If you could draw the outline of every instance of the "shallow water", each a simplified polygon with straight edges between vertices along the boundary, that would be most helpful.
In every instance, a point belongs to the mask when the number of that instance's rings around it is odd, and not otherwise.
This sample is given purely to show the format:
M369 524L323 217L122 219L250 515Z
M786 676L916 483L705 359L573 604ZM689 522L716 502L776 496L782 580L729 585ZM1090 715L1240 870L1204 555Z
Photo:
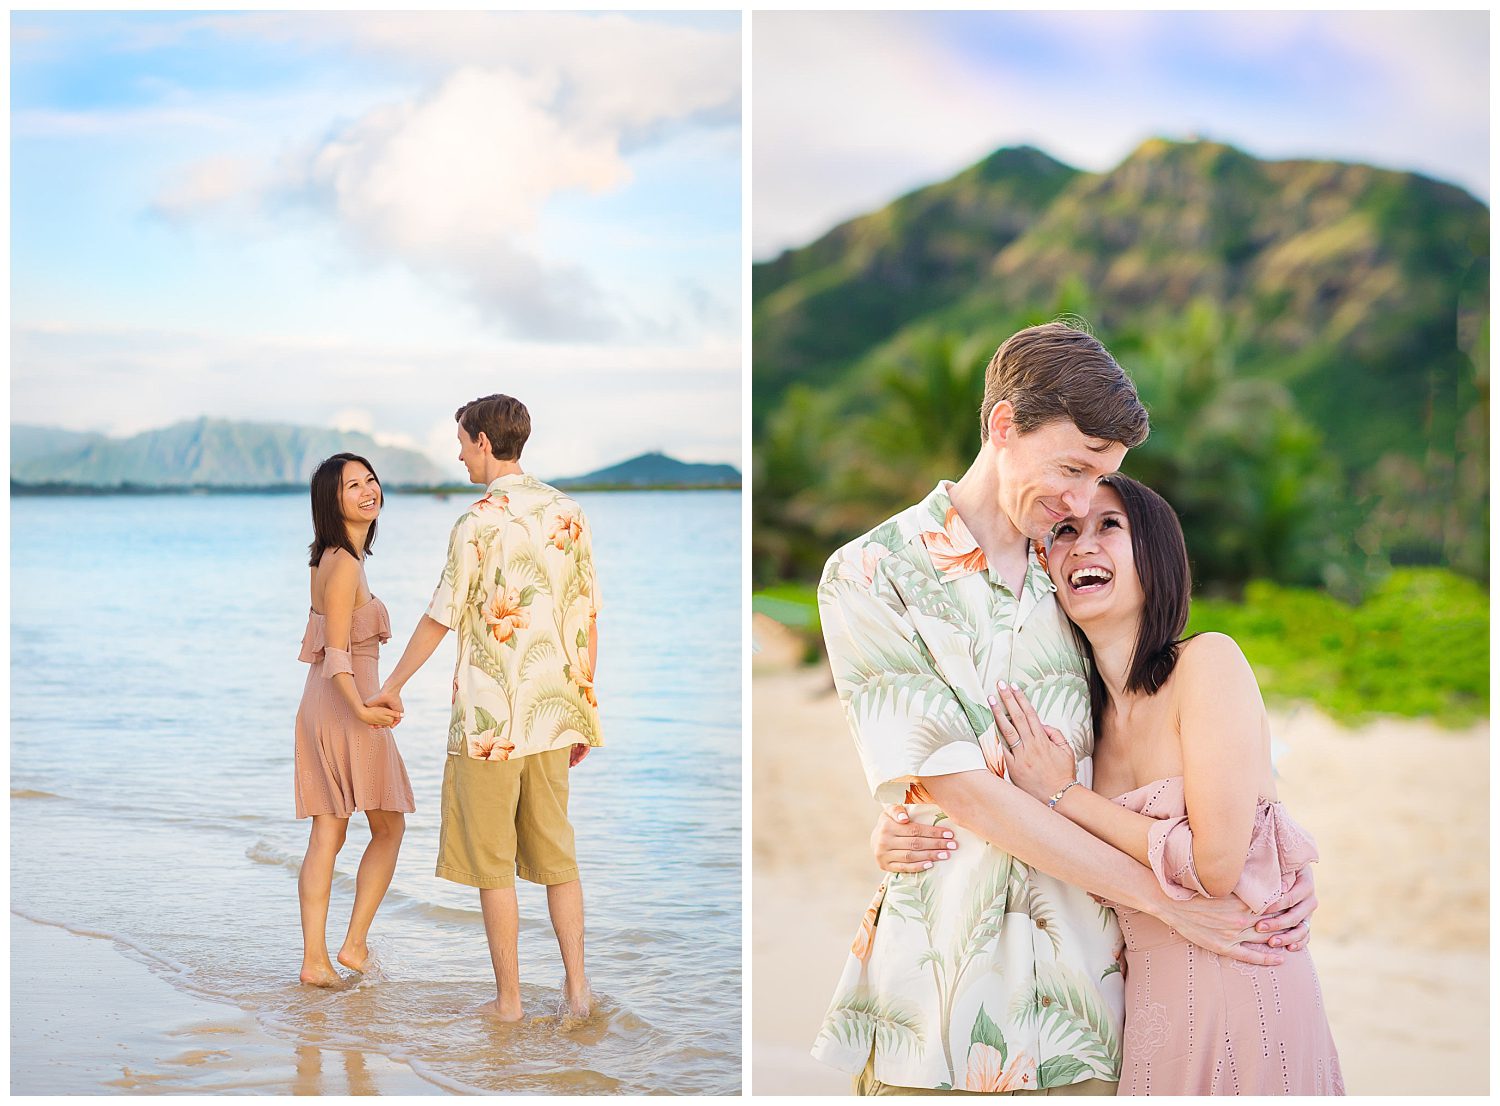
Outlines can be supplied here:
M503 1027L471 1013L494 992L476 892L433 877L453 646L448 640L404 693L408 714L397 734L416 797L395 879L371 935L378 968L334 993L301 986L296 877L309 825L292 817L292 722L307 669L296 660L307 608L307 506L302 496L18 498L12 508L12 906L19 914L125 942L175 985L251 1009L270 1032L312 1043L352 1042L407 1062L446 1089L544 1093L736 1093L740 1086L740 495L708 492L580 494L592 524L602 600L598 689L606 744L574 771L570 800L588 913L588 966L601 1008L580 1026L557 1018L561 967L540 888L520 883L524 1023ZM394 621L381 670L392 667L440 572L448 530L467 500L389 496L367 576ZM346 920L366 824L356 815L335 876L328 936L335 952Z

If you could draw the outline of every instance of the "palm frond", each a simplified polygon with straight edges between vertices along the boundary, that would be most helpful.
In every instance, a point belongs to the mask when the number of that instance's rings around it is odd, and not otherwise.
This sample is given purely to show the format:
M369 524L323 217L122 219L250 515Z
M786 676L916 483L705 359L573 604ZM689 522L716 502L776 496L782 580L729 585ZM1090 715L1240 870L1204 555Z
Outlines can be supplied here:
M991 864L984 877L973 886L965 900L964 913L959 917L954 960L959 972L989 944L999 936L1007 909L1012 860L1008 855L997 851L990 854Z
M468 659L470 665L477 668L491 678L498 682L505 695L510 696L510 683L503 663L491 653L483 632L476 627L471 626L470 635L470 647Z
M551 638L539 636L533 640L531 644L526 647L517 670L518 678L524 683L532 666L543 660L556 655L558 649Z
M553 741L562 734L571 730L588 741L596 736L592 716L578 704L575 693L563 688L553 688L540 692L532 701L525 715L525 729L528 734L534 733L538 723L551 724L551 731L545 740Z
M529 544L521 546L509 559L506 566L507 572L513 575L523 575L528 579L541 591L551 595L551 582L538 550Z
M923 1045L923 1036L919 1016L892 1000L879 1000L867 994L856 992L841 999L827 1012L818 1036L828 1036L844 1045L856 1048L866 1048L872 1040L883 1051L902 1051L915 1052Z
M1080 974L1059 963L1046 964L1038 963L1036 967L1036 985L1042 1022L1057 1031L1067 1051L1086 1061L1095 1061L1108 1068L1117 1068L1120 1055L1118 1034L1096 988Z

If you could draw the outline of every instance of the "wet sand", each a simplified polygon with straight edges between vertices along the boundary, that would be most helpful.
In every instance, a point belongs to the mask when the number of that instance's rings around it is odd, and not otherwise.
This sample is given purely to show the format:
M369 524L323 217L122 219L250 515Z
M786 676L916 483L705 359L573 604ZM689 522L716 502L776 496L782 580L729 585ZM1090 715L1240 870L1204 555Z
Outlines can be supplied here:
M182 991L105 939L83 936L11 914L11 1094L160 1094L433 1095L443 1091L405 1065L377 1053L321 1047L317 1042L281 1040L266 1033L250 1013Z
M1419 721L1382 721L1354 730L1343 729L1309 708L1274 714L1273 731L1290 749L1278 762L1280 798L1318 841L1322 860L1316 869L1319 902L1312 943L1349 1094L1487 1094L1489 1036L1488 877L1488 724L1453 733ZM798 668L799 647L778 626L756 617L753 691L753 939L752 1088L758 1094L847 1094L849 1077L815 1062L808 1053L860 917L879 878L867 845L877 807L870 797L826 667Z

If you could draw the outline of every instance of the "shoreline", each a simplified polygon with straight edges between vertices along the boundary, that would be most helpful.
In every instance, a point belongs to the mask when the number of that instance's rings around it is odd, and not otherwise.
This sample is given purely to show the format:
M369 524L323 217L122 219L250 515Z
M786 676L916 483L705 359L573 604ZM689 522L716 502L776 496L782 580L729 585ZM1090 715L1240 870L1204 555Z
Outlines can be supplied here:
M326 1042L292 1041L272 1035L251 1012L233 1004L211 1000L175 985L106 936L89 936L11 912L11 1094L270 1094L429 1095L447 1093L406 1063L374 1051L330 1046ZM46 965L67 964L66 972L48 972Z

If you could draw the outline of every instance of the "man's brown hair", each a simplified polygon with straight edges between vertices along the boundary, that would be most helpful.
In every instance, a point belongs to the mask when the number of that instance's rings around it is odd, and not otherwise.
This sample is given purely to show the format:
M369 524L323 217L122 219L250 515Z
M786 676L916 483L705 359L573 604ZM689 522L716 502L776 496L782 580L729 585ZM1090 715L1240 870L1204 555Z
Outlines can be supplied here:
M1008 401L1015 410L1014 423L1024 433L1062 417L1072 421L1083 434L1134 448L1144 442L1149 432L1148 416L1132 382L1102 344L1085 330L1059 321L1024 329L1011 336L998 349L986 369L981 418L981 440L988 441L990 415L997 402Z
M477 440L481 431L488 437L494 459L504 461L517 461L531 431L529 412L519 400L504 394L492 394L469 402L456 410L455 419L462 427L471 440Z

